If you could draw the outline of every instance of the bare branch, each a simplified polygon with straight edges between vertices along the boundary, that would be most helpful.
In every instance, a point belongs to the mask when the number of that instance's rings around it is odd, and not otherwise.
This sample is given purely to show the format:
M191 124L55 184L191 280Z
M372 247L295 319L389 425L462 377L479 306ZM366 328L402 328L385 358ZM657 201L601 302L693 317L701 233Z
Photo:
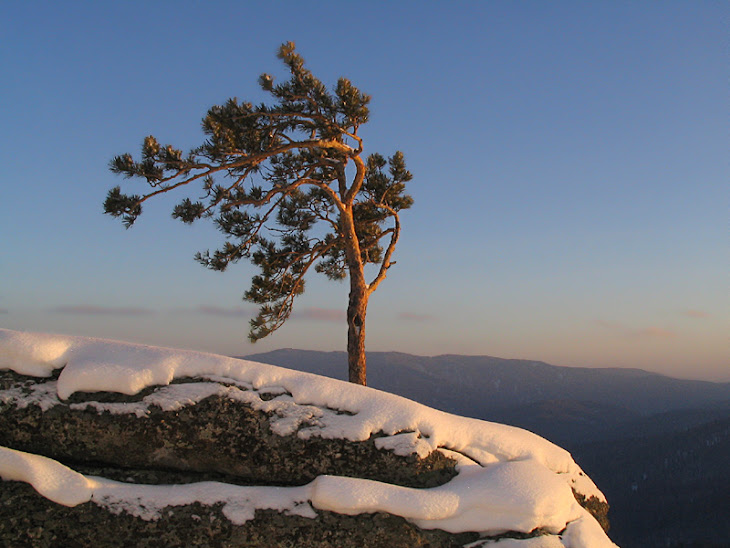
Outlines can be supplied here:
M352 158L356 166L356 173L354 177L353 182L349 189L343 197L343 202L350 205L353 203L355 196L359 193L364 181L367 170L366 166L362 159L359 155L354 155Z
M390 242L383 258L379 271L373 281L368 286L368 293L370 294L375 291L380 284L386 277L387 271L393 263L391 263L391 258L395 249L400 233L401 226L398 213L392 208L383 204L378 205L390 213L394 220Z

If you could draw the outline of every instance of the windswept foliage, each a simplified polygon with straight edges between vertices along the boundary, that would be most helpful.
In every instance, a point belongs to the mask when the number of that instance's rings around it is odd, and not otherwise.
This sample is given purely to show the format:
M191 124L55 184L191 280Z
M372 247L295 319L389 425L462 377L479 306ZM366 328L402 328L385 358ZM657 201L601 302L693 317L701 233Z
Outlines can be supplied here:
M157 195L177 190L188 192L173 209L173 217L187 223L209 218L226 238L218 249L199 252L195 258L208 268L220 271L245 258L260 268L243 298L259 305L259 315L251 321L249 338L254 342L272 333L292 315L294 299L305 290L305 276L312 269L335 281L350 277L350 298L348 308L348 350L351 381L365 384L364 324L368 298L386 276L400 232L399 212L412 206L412 198L405 194L406 184L412 177L400 151L387 158L377 153L362 158L363 142L358 133L360 126L368 121L370 96L359 91L347 78L340 78L332 92L308 70L292 42L281 45L278 56L288 68L290 78L278 85L270 74L262 74L258 84L272 97L272 103L255 105L234 98L211 108L201 123L206 140L187 154L150 136L144 139L139 161L127 153L112 159L110 169L115 173L147 183L147 193L127 195L118 186L109 191L104 205L105 213L120 218L129 229L142 212L143 203ZM376 265L374 277L366 282L364 268L368 264Z

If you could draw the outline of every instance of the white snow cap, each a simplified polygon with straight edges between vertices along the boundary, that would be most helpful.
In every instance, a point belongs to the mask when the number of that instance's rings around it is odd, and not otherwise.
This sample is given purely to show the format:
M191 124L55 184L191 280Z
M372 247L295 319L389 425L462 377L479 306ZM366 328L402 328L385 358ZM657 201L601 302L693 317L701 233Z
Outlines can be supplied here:
M49 458L0 447L0 476L5 480L23 481L32 485L43 496L59 504L67 506L75 506L91 499L91 484L84 476Z
M63 368L56 382L37 392L45 394L55 387L58 398L66 399L76 391L103 391L134 394L149 386L169 384L176 377L197 377L227 381L236 385L212 389L209 382L169 386L134 404L106 404L112 412L136 413L144 421L145 407L152 403L171 409L193 404L214 392L276 413L272 428L280 435L314 436L362 441L379 432L378 447L403 455L414 453L424 456L437 449L458 460L457 476L448 483L431 489L414 489L361 479L322 475L304 487L209 487L210 482L188 486L132 486L98 478L87 478L51 460L2 448L0 452L0 477L31 483L43 496L62 504L72 505L89 500L130 511L139 497L156 500L155 504L147 502L145 508L163 507L195 500L210 504L229 496L226 513L233 522L252 518L254 508L273 508L314 518L316 509L348 514L383 511L406 518L423 528L437 528L452 532L475 531L491 536L506 531L529 532L538 527L553 534L533 539L510 541L515 548L557 547L598 548L614 546L593 517L576 502L571 490L604 501L604 496L574 462L569 453L535 434L513 427L448 414L392 394L307 373L217 355L70 336L25 333L0 329L0 368L31 376L49 377L55 369ZM251 397L253 391L282 394L269 401ZM9 390L0 394L0 401L18 397ZM137 513L146 519L155 519L155 514ZM65 489L72 494L65 498L58 494ZM45 407L54 404L46 398Z

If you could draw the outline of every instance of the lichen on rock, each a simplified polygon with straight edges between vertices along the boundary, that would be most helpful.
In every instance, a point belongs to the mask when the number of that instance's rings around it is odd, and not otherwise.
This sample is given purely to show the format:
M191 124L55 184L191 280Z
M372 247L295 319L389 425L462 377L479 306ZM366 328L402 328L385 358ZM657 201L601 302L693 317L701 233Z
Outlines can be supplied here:
M416 455L400 455L377 446L378 436L356 442L339 438L328 439L310 435L304 439L296 434L301 428L312 428L312 413L291 401L262 400L256 392L210 382L184 383L146 389L143 395L97 393L76 395L67 401L39 399L37 393L49 394L50 380L34 384L32 379L7 371L0 371L0 381L6 388L0 395L0 445L53 458L65 462L97 462L125 469L152 469L194 472L238 484L303 485L324 474L358 477L413 487L431 487L445 483L456 474L454 461L435 450L423 458ZM190 397L192 387L196 388L199 399ZM290 427L285 430L279 423L288 419ZM162 400L175 403L163 408ZM188 395L175 394L176 388ZM333 411L316 409L321 413Z

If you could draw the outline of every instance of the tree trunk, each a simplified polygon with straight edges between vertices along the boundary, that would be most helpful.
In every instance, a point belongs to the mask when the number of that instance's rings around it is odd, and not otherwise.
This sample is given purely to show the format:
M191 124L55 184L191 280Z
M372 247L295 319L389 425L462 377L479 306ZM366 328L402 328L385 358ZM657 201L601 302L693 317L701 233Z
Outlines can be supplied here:
M365 329L365 320L369 296L364 282L359 283L351 280L351 287L347 312L348 334L347 350L348 354L348 363L349 381L357 384L366 385Z

